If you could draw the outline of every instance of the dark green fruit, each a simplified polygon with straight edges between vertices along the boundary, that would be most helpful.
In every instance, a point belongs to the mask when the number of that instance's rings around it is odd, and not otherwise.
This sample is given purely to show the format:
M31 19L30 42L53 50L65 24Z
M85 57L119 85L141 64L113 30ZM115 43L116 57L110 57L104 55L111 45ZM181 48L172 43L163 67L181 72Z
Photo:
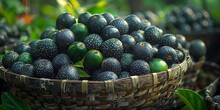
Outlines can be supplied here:
M105 12L101 14L106 20L108 25L113 19L114 21L114 16L110 13L109 12Z
M90 70L96 70L100 68L101 64L104 59L102 53L100 51L96 50L91 50L89 51L88 51L84 57L83 62L84 67Z
M60 54L56 55L53 59L52 62L54 69L55 73L56 72L64 65L71 64L72 63L68 55L64 54Z
M38 44L37 42L37 51L39 55L40 58L45 59L52 59L58 54L58 50L56 45L52 39L51 39L45 38L47 39L42 39L41 42L40 40Z
M79 41L83 42L85 38L88 34L88 30L86 26L84 24L80 23L75 23L77 24L72 25L71 30L74 34L75 38L75 41Z
M213 101L214 101L219 104L220 104L220 95L217 95L213 97Z
M29 45L25 43L20 43L22 44L18 44L15 48L14 51L18 53L19 54L23 53L24 52L29 52L31 48L30 47Z
M56 37L56 44L58 48L60 51L64 51L67 50L67 49L71 43L75 40L75 37L71 30L67 29L63 29L59 31L58 30Z
M74 80L78 80L79 78L78 72L76 68L74 66L70 65L66 65L62 66L59 70L57 74L57 78L60 79L65 79Z
M199 58L202 58L200 57L205 56L207 51L205 43L201 40L197 39L196 40L192 40L190 43L189 52L190 54L194 60L199 60Z
M171 48L173 47L167 46L162 46L158 51L157 55L156 53L156 58L159 58L164 60L168 65L169 66L173 64L174 63L176 63L178 58L177 59L177 54L175 50L176 49Z
M31 54L27 52L24 52L20 54L18 58L18 61L20 61L26 64L31 64L33 59L32 58Z
M40 39L50 38L52 33L56 32L56 30L54 29L48 29L44 31L43 31L40 36Z
M20 75L21 74L29 76L34 76L34 69L33 65L29 64L24 64L21 69L20 71Z
M135 59L139 59L147 61L151 60L153 56L153 52L151 44L150 44L147 42L140 42L136 44L133 46L133 51L134 57Z
M20 61L18 61L16 62L12 65L10 70L15 73L20 74L21 74L21 69L24 65L24 63Z
M100 34L105 26L107 25L107 22L105 18L101 15L95 14L97 15L93 15L89 18L88 23L88 28L90 33L93 33Z
M102 72L103 71L111 71L117 74L119 74L121 71L121 65L119 61L115 58L109 57L110 58L106 58L105 61L104 59L101 65Z
M191 32L191 28L189 24L181 24L179 29L180 29L181 32L186 33L190 33Z
M56 25L57 29L61 29L68 28L69 29L72 25L76 23L76 20L74 16L69 13L62 13L64 14L60 14L57 18L56 21Z
M160 42L163 31L160 29L154 26L151 26L147 28L144 32L144 36L147 42L151 43L153 45L158 44Z
M183 61L184 59L184 53L181 51L176 49L176 52L178 60L179 63Z
M2 64L7 70L7 68L11 68L12 65L16 62L19 55L15 52L13 51L11 51L7 53L3 56L2 60Z
M186 39L185 36L184 36L181 34L177 34L175 35L178 43L181 44L182 48L186 43Z
M130 66L134 60L134 56L132 54L128 53L123 53L121 58L120 61L120 63L123 71L124 70L129 71L130 67Z
M118 38L119 40L120 34L119 30L115 27L110 25L109 25L105 27L101 33L101 38L102 36L103 40L106 40L112 38Z
M118 78L120 79L123 78L130 77L130 73L126 71L122 71L122 72L118 74Z
M0 35L0 46L1 46L5 45L6 41L6 37L4 35Z
M135 39L130 35L126 34L122 35L120 38L121 43L122 41L124 52L131 53L132 53L133 49L133 47L136 43Z
M91 34L89 35L85 38L83 43L86 45L87 50L91 50L94 49L99 50L100 47L103 41L101 37L102 36L100 36L97 34Z
M83 12L85 13L81 13L78 18L78 23L81 23L87 26L88 26L88 20L92 15L92 14L88 12Z
M130 34L134 39L135 39L136 43L143 41L145 41L145 37L139 32L141 31L135 31Z
M113 72L109 71L105 71L97 74L93 74L92 76L92 80L99 81L112 80L117 80L118 78L118 76Z
M125 21L128 23L129 27L129 31L127 32L131 33L131 32L139 30L141 26L141 22L140 17L139 19L136 15L132 14L133 15L129 15L125 17Z
M113 20L108 24L114 26L119 30L121 36L122 35L127 33L129 29L129 25L128 24L124 19L120 18L117 18Z
M70 58L74 63L78 61L82 60L82 59L85 55L87 52L87 50L85 44L81 42L76 41L72 43L69 47L67 51L67 53Z
M34 76L38 78L50 78L54 76L54 69L52 64L49 60L45 59L37 59L39 60L35 60L33 63L34 67Z
M178 44L177 40L175 36L171 34L165 34L161 37L160 46L169 46L173 48L177 48Z
M133 75L142 75L150 73L150 67L148 63L146 61L142 60L138 60L134 61L131 65L130 69L130 73L131 77Z
M115 38L110 38L112 39L109 39L102 43L101 48L100 46L101 51L103 54L105 58L112 57L117 58L115 59L120 59L123 53L123 45L121 41Z
M140 29L144 31L149 27L151 26L150 20L149 22L147 19L144 19L142 20L141 21Z
M42 40L34 40L29 43L30 48L31 46L30 53L34 59L38 58L39 56L39 52L37 47L38 43Z
M168 65L167 64L164 60L157 58L153 58L155 59L152 59L149 63L151 71L151 73L155 72L159 72L164 71L168 69Z

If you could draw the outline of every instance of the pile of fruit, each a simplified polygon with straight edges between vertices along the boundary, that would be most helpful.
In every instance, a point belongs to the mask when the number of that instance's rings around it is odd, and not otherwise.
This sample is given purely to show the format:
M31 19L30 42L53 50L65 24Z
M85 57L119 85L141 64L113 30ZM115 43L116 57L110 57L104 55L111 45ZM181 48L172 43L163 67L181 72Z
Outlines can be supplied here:
M127 77L134 75L143 75L155 72L164 71L183 61L185 53L179 48L183 47L178 37L171 34L163 34L163 31L157 27L151 25L147 22L143 22L135 15L129 15L124 18L119 17L115 17L110 13L106 12L101 14L92 14L88 12L84 12L79 15L78 19L73 16L69 13L60 14L57 18L56 23L56 29L48 29L41 33L40 39L32 41L29 43L23 43L19 46L16 47L14 51L11 51L5 54L2 59L2 63L5 68L9 69L13 72L19 74L27 75L32 77L43 78L66 79L75 80L84 79L100 81L107 80L114 80ZM89 77L82 77L82 73L87 73Z
M173 8L173 9L166 17L167 23L166 30L170 31L171 30L178 30L176 31L182 33L199 32L203 30L209 30L213 29L213 22L210 17L208 12L204 10L199 9L192 5L186 5L182 7L177 7Z
M17 25L9 26L7 23L3 22L0 25L0 47L6 46L17 42L19 41L21 37L24 39L28 39L29 37L28 32L25 30L21 28ZM1 51L0 49L0 53L4 53L4 49L2 49Z

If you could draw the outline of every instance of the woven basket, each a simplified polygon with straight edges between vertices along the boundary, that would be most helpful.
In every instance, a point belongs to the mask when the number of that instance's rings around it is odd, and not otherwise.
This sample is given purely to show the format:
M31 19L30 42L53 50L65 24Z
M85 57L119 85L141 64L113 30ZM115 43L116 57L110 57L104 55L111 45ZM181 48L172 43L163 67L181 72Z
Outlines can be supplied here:
M62 80L41 78L37 78L20 75L11 72L7 70L2 67L0 69L0 78L4 79L8 83L13 84L13 94L17 95L28 102L31 106L33 110L45 110L43 109L52 110L72 110L78 109L82 110L87 109L127 109L125 110L146 108L155 109L164 109L173 102L174 98L174 90L181 84L182 78L184 74L191 65L192 61L188 53L185 53L185 60L181 63L174 67L162 72L138 76L133 76L126 78L116 80L102 81L75 80Z
M206 88L205 95L205 100L207 104L207 106L208 106L210 110L220 110L220 104L219 104L213 100L213 96L215 95L217 91L220 91L219 87L220 79L220 78L218 78Z

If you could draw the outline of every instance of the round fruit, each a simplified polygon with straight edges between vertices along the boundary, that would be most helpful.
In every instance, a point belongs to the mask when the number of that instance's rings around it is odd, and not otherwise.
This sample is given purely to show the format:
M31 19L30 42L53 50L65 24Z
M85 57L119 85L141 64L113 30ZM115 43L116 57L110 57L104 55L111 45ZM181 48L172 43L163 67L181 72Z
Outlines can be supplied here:
M129 31L127 32L131 33L131 32L139 30L141 25L141 22L140 17L139 19L136 15L132 14L133 15L129 15L125 17L125 21L128 23L129 27Z
M6 41L6 37L5 36L0 34L0 46L1 46L5 45Z
M40 39L50 38L51 36L50 35L55 32L55 29L48 29L44 31L43 31L40 36Z
M138 60L134 61L131 65L130 69L130 73L131 77L133 75L142 75L150 73L150 67L148 63L146 61L142 60Z
M45 59L37 59L39 60L35 60L33 63L34 67L34 76L38 78L50 78L54 76L54 69L52 64L49 60Z
M83 59L83 63L84 67L85 67L90 70L95 70L100 68L101 64L104 59L102 53L100 51L96 50L91 50L87 52Z
M159 48L158 53L157 52L156 57L165 60L163 61L167 61L166 62L169 66L173 64L174 63L176 63L178 58L177 59L177 54L175 50L176 49L171 48L173 47L167 46L161 46L163 47Z
M176 34L175 37L176 35L177 42L181 44L182 47L185 45L186 41L185 35L184 37L182 34Z
M88 20L92 15L92 14L88 12L83 12L85 13L81 13L78 17L78 23L81 23L87 26L88 26Z
M120 61L122 69L123 70L129 71L130 67L130 66L134 60L134 56L132 54L128 53L123 53L121 58Z
M26 64L31 64L33 59L32 58L31 54L27 52L24 52L20 54L18 58L18 61L20 61Z
M75 37L75 41L79 41L83 42L85 38L88 34L88 30L86 26L84 24L80 23L75 23L77 24L72 25L72 27L70 28L72 32L73 32Z
M141 22L140 29L144 31L145 30L149 27L151 26L150 20L149 22L147 19L145 19L141 20Z
M122 71L122 72L118 74L118 77L119 79L129 77L130 75L130 73L126 71Z
M18 61L16 62L12 65L10 70L15 73L20 74L21 74L21 69L24 65L24 63L20 61Z
M155 59L152 59L149 63L151 71L151 73L155 72L159 72L164 71L168 69L168 65L167 64L164 60L157 58L153 58Z
M29 43L30 48L31 46L30 53L34 59L38 58L39 56L39 52L37 48L37 46L40 41L41 40L34 40Z
M108 25L113 19L114 21L114 16L110 13L109 12L105 12L101 14L103 15L102 16L106 19Z
M93 33L100 34L103 29L107 24L107 22L105 18L101 15L93 15L89 18L88 23L88 28L90 33Z
M161 37L160 46L169 46L175 48L177 48L178 44L177 40L175 36L171 34L165 34Z
M130 35L126 34L122 35L120 38L121 43L122 41L124 52L132 53L133 49L133 47L136 43L135 39Z
M97 34L91 34L89 35L85 38L83 43L86 45L87 50L91 50L94 49L99 50L100 47L103 41L101 37L102 36L100 36Z
M24 75L30 76L34 76L34 69L33 65L29 64L24 64L21 68L20 73Z
M127 33L129 29L129 25L128 24L124 19L120 18L117 18L113 20L108 24L114 26L119 30L121 36L122 35Z
M105 27L101 33L101 38L102 36L103 40L106 40L112 38L118 38L119 40L120 34L119 30L115 27L110 25L109 25Z
M201 57L206 55L206 51L207 52L205 43L201 40L197 39L198 40L192 40L190 43L189 52L193 59L195 60L199 60L200 57L201 59Z
M118 78L118 76L113 72L109 71L105 71L100 73L94 74L92 76L92 80L100 81L111 80L117 80Z
M184 53L181 51L176 49L177 56L178 60L179 63L183 61L184 59Z
M58 72L56 77L59 79L65 79L74 80L78 80L79 78L78 72L76 68L74 66L70 65L65 65L61 67Z
M56 44L59 50L61 51L65 51L69 46L75 39L75 37L71 30L67 29L63 29L59 31L58 30L56 37Z
M12 65L16 62L19 55L15 52L13 51L11 51L7 53L3 56L2 61L2 65L6 68L11 68Z
M133 46L133 51L134 57L135 59L139 59L143 60L148 61L152 59L154 52L153 54L153 50L151 44L150 44L147 42L140 42L136 44Z
M82 60L82 59L85 55L87 52L87 50L85 44L81 42L76 41L72 43L69 47L67 51L67 53L70 58L74 63L78 61Z
M152 45L157 44L160 42L163 31L160 29L154 26L152 26L148 27L144 32L144 35L147 42L151 43Z
M115 58L109 57L111 58L108 58L104 59L101 65L102 72L103 71L111 71L117 74L119 74L121 71L121 65L119 61Z
M60 14L57 18L56 21L56 25L57 29L60 29L69 28L74 24L76 23L76 20L74 16L73 16L69 13L62 13L64 14Z
M20 43L22 44L18 44L15 48L14 51L18 53L19 54L23 53L24 52L29 52L31 48L30 47L29 45L25 43Z
M56 55L53 59L52 62L55 72L57 72L63 65L67 65L72 63L68 55L64 54L60 54Z
M145 41L145 39L143 35L142 35L140 31L135 31L130 34L135 40L137 44L139 42Z

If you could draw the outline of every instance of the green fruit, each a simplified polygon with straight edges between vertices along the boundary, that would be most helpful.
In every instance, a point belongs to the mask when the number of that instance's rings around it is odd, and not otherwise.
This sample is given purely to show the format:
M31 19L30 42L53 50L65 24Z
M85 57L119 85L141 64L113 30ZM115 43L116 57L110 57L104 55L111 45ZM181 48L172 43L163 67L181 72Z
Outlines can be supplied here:
M152 59L149 63L151 71L152 72L159 72L164 71L168 69L168 67L167 63L163 60L158 58L153 58L155 59Z
M76 19L75 18L72 14L68 13L63 13L59 15L56 20L56 25L57 29L58 29L61 30L59 29L69 28L74 24L76 23Z
M88 30L86 26L84 24L80 23L75 23L77 24L72 25L71 30L74 34L75 36L75 41L79 41L83 42L85 38L88 34Z
M82 60L82 59L85 55L87 51L85 44L81 42L76 41L72 43L71 43L67 51L67 53L70 58L73 62L76 62Z
M104 58L101 52L97 50L92 50L88 51L84 57L83 63L84 67L89 68L87 69L94 70L99 69L101 64L104 59Z
M32 62L32 58L31 54L27 52L24 52L20 54L18 58L18 61L20 61L26 64L31 64Z

